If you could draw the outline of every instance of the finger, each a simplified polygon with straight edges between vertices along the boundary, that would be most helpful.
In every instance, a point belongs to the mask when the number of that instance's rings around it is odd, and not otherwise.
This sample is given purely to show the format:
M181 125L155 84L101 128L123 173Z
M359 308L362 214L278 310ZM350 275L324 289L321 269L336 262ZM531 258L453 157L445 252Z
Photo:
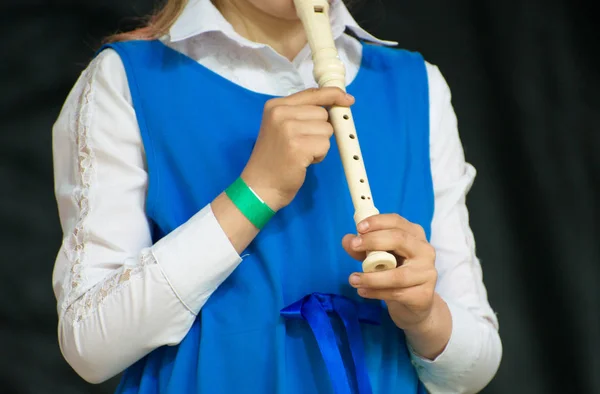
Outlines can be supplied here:
M317 120L309 120L298 122L296 127L301 135L305 136L309 136L324 137L328 139L332 137L334 130L333 126L329 122Z
M411 287L423 284L428 282L437 280L437 273L434 267L423 264L406 264L395 269L385 271L369 273L356 273L351 275L349 281L352 286L356 288L363 288L371 290L398 289Z
M289 138L292 138L315 137L330 139L334 132L333 126L328 122L313 120L301 121L293 119L287 119L281 125L281 130L288 135Z
M358 289L357 291L360 296L367 299L376 299L390 302L391 301L398 302L408 307L419 307L419 305L427 304L426 300L432 296L432 291L428 286L420 285L407 288L399 289L372 290L370 289Z
M329 119L329 112L324 108L319 106L309 105L300 105L296 106L289 106L289 107L293 114L293 118L297 120L306 121L316 121L327 122Z
M435 260L435 250L425 241L417 238L411 234L403 230L395 228L395 229L380 230L371 232L365 234L361 234L352 241L352 246L354 251L358 252L375 250L392 251L399 255L409 259L426 259Z
M304 136L300 137L302 146L304 146L306 150L306 154L310 159L310 164L314 164L322 162L326 156L329 151L331 145L330 138L325 136L312 135L310 136Z
M387 229L397 228L405 231L419 239L426 240L426 235L422 226L411 222L397 214L382 214L372 216L361 221L357 226L359 233L363 234L369 232Z
M374 299L386 301L398 301L406 297L406 293L413 288L393 289L371 289L361 288L356 291L360 296L366 299Z
M357 236L352 234L347 234L349 235L344 236L342 240L342 245L345 251L354 259L360 261L364 261L366 257L366 253L364 252L359 252L354 250L352 246L352 240Z
M284 122L288 120L309 121L313 120L318 121L327 122L329 118L329 113L325 108L317 106L307 105L300 105L296 106L286 105L279 105L269 110L273 118L273 119L279 122Z
M265 115L268 115L275 123L283 123L291 121L318 121L327 122L329 119L329 112L324 108L316 106L306 105L293 106L289 105L279 105L271 108L265 105Z
M348 107L355 103L354 98L338 88L328 87L330 88L308 89L289 96L288 97L274 100L282 100L278 103L285 105L309 105L325 107L326 106L339 106Z

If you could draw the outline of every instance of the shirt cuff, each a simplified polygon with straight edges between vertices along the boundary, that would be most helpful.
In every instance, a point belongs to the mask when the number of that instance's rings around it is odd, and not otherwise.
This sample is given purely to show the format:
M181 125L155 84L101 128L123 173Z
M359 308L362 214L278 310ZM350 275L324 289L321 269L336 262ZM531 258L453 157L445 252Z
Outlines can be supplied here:
M409 346L412 362L416 369L420 379L431 392L440 393L449 392L448 387L454 386L453 382L461 386L462 377L473 369L478 360L481 347L481 324L472 313L450 302L446 301L452 317L452 331L450 339L444 351L434 360L429 360L420 356Z
M209 204L184 224L169 234L154 245L152 250L157 262L175 294L180 300L192 313L197 314L210 296L227 278L241 262L241 258L229 240L213 213L211 206Z

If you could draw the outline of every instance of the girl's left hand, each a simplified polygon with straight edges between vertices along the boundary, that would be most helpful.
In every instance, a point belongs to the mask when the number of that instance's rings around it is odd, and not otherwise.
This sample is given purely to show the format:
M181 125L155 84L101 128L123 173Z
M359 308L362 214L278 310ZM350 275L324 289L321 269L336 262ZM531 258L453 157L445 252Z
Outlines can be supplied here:
M421 226L412 223L396 214L383 214L367 218L358 225L358 236L346 235L342 241L343 248L354 258L360 261L365 259L367 250L389 251L397 256L398 267L392 270L370 273L355 273L350 276L350 284L358 290L358 294L365 298L382 300L386 302L392 320L400 329L417 331L427 328L434 305L437 272L435 266L435 250L427 241L424 230Z

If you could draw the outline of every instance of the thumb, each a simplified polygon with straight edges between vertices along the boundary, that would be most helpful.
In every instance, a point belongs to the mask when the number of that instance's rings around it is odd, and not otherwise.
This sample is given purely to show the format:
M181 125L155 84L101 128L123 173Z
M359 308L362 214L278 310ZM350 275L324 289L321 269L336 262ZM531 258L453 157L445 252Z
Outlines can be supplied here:
M359 261L364 261L366 257L366 253L364 252L358 252L354 250L353 249L351 245L352 240L357 237L355 236L357 235L349 234L345 236L344 236L342 240L342 245L345 251L353 258Z

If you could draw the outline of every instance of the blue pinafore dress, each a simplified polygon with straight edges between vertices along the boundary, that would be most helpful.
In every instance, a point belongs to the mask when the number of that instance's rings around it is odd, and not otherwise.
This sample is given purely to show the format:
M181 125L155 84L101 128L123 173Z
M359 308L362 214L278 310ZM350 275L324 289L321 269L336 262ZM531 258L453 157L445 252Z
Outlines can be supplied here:
M335 140L325 161L308 169L307 180L292 203L277 213L243 253L243 262L211 296L184 339L176 346L159 347L125 371L116 393L171 394L333 394L368 393L413 394L424 392L408 352L403 332L393 324L382 302L362 299L348 283L349 274L361 270L361 264L348 256L340 244L344 234L356 232L352 205ZM132 41L107 45L118 52L124 64L146 154L149 180L146 208L155 241L175 230L227 188L241 173L251 153L259 130L264 103L273 97L252 92L225 79L159 41ZM359 73L347 89L357 99L353 111L375 204L382 213L398 213L423 227L429 237L434 204L429 152L429 95L425 60L417 53L365 44Z

